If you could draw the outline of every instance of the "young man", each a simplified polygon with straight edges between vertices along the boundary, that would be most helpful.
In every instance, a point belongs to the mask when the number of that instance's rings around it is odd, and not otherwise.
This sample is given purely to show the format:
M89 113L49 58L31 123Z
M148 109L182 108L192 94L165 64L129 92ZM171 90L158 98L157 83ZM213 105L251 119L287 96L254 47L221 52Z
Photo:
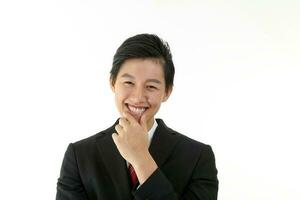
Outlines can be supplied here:
M121 116L113 126L95 135L75 143L70 144L66 151L57 185L56 200L128 200L132 199L167 200L183 199L194 200L216 200L218 189L217 171L213 152L210 146L191 139L167 127L163 120L154 118L160 107L161 103L166 101L172 92L174 75L174 67L170 50L168 44L155 35L147 34L141 34L129 38L120 46L115 54L111 71L110 86L115 95L115 103Z

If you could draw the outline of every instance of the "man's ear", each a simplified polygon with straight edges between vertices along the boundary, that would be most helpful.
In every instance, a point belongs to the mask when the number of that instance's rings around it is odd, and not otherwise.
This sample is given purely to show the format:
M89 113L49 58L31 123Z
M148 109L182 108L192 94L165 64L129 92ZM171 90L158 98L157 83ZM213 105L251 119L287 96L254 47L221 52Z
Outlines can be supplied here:
M109 84L112 91L113 92L115 92L115 86L113 81L112 78L109 78Z
M173 86L169 86L166 90L165 95L162 102L163 102L167 101L172 92L173 88Z

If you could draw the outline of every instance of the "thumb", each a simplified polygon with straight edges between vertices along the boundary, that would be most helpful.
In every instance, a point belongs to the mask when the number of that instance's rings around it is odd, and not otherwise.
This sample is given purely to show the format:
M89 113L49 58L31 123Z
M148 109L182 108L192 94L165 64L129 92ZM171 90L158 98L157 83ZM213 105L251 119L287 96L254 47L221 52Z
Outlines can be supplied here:
M112 136L112 138L116 146L118 146L119 140L118 141L119 137L117 133L113 133Z
M147 130L148 130L147 123L147 115L144 113L141 118L140 123L141 121L141 126Z

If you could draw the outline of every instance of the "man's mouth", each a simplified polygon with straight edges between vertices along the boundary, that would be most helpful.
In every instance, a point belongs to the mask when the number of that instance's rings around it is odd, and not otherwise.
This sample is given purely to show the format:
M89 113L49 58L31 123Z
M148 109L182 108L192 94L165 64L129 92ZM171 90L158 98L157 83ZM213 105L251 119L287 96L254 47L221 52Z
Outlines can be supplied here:
M128 109L133 116L134 116L136 120L140 121L140 119L143 114L148 108L149 107L134 106L127 103L125 104Z

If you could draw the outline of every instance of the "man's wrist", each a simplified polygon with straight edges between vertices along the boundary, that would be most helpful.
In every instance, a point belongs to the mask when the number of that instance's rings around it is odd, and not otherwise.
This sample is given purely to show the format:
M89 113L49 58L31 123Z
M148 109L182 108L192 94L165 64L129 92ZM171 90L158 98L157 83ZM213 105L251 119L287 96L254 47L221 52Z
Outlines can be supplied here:
M132 164L134 168L138 178L140 184L143 184L152 174L158 167L156 163L149 152L146 155L146 156L141 157L144 158L140 160L135 163Z

